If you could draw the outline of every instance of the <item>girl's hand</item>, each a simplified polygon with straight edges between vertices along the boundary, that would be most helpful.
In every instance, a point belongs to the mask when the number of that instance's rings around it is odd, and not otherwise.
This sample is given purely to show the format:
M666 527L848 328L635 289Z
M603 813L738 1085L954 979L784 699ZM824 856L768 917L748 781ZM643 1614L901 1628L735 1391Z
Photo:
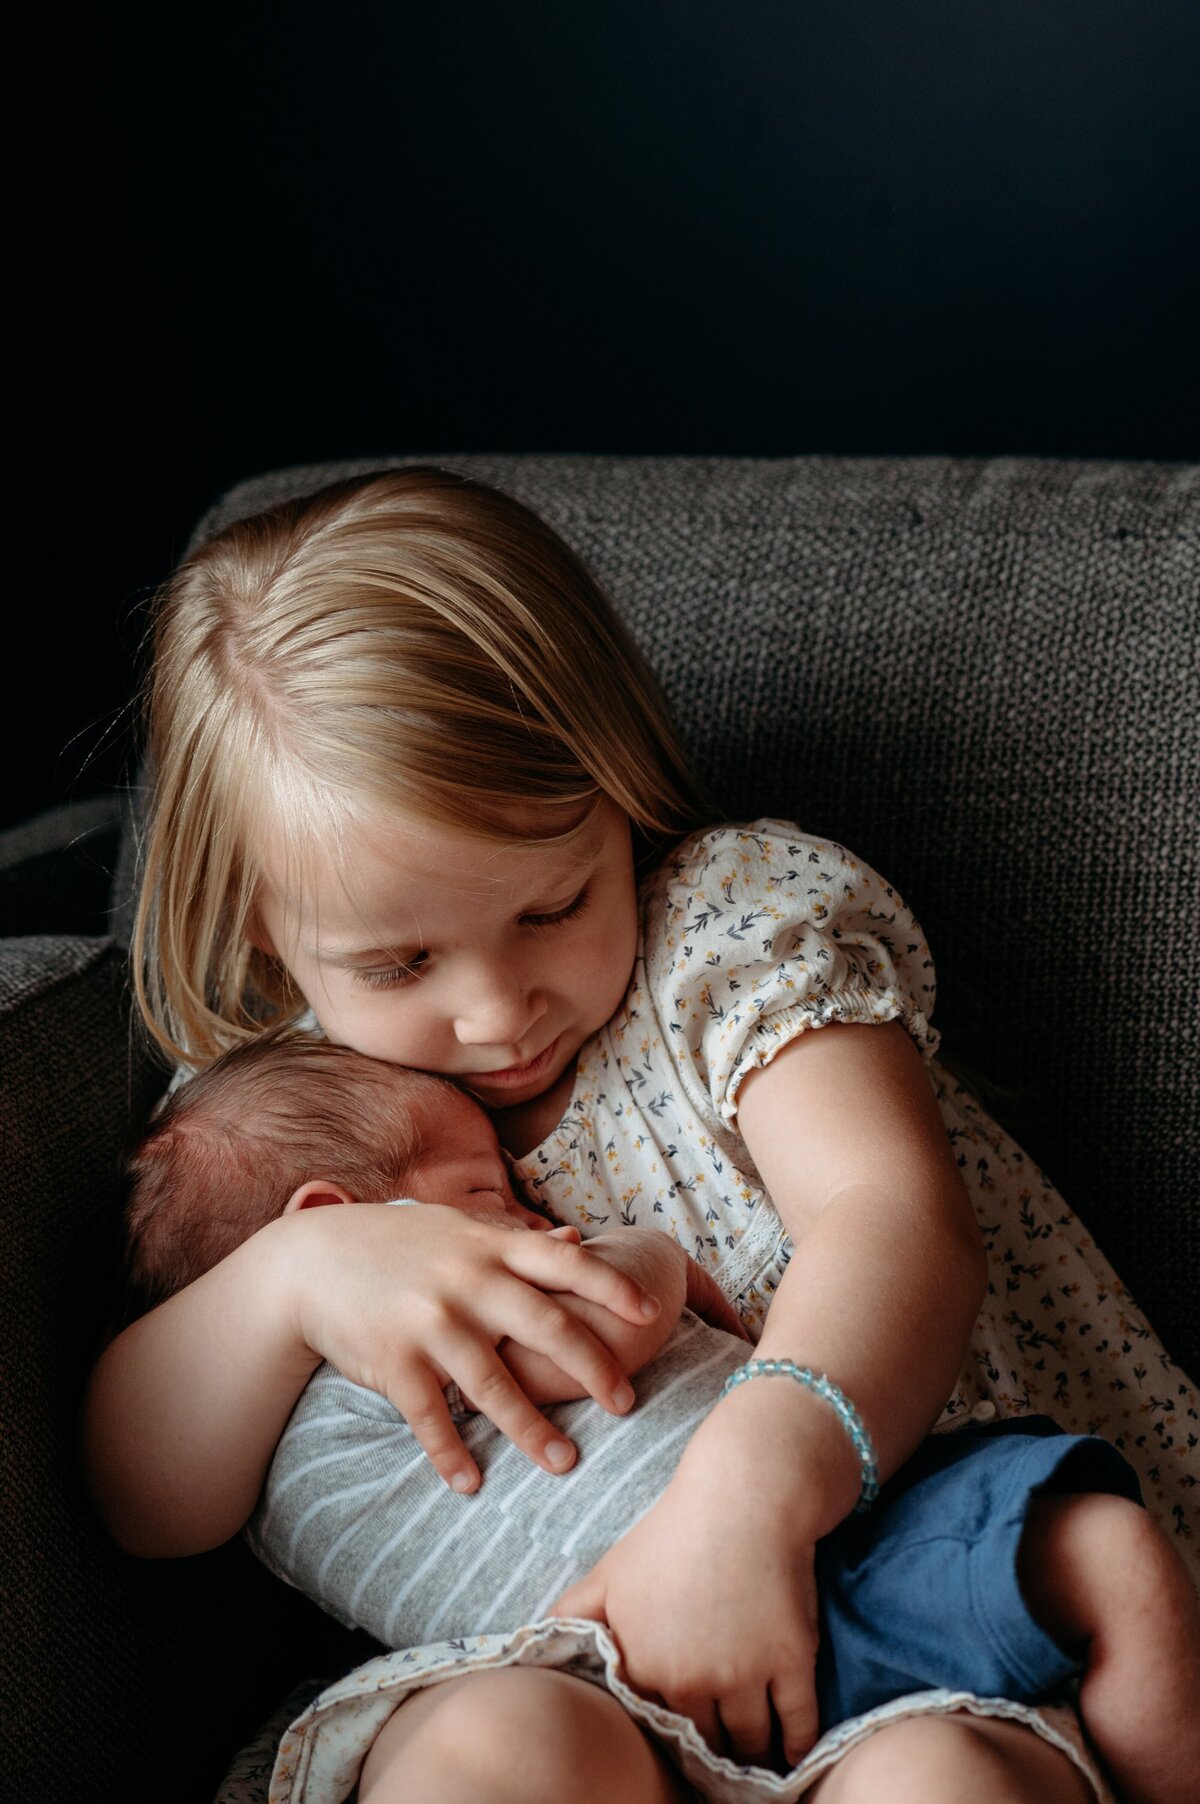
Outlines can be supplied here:
M479 1471L452 1422L442 1387L451 1379L498 1428L537 1464L554 1473L573 1465L576 1450L534 1407L496 1349L505 1339L549 1358L603 1407L617 1414L629 1408L633 1396L617 1358L554 1293L570 1294L641 1328L660 1314L660 1304L635 1277L594 1256L565 1234L517 1232L469 1217L459 1210L433 1205L401 1210L349 1205L311 1212L304 1237L294 1236L288 1281L296 1335L315 1355L328 1360L352 1381L387 1397L402 1414L442 1479L456 1491L471 1492L480 1484Z
M633 1325L603 1308L568 1295L562 1305L583 1322L612 1353L626 1376L632 1378L655 1358L675 1330L684 1305L712 1325L746 1339L739 1319L713 1279L671 1238L658 1230L630 1227L591 1237L586 1244L588 1256L624 1272L661 1305L657 1319ZM540 1405L578 1399L588 1394L559 1367L511 1340L501 1344L500 1354L527 1396ZM551 1230L552 1235L580 1241L577 1228L564 1227Z
M820 1470L825 1426L799 1399L764 1395L770 1387L746 1385L725 1400L695 1435L670 1485L654 1507L555 1606L557 1614L607 1622L618 1641L629 1678L638 1689L693 1720L711 1747L745 1764L794 1766L812 1747L818 1732L814 1679L818 1634L813 1561L815 1542L845 1507L839 1498L832 1512L806 1474Z
M759 1349L764 1357L790 1357L830 1375L856 1404L874 1437L880 1475L888 1478L935 1421L961 1363L987 1275L981 1238L919 1056L899 1022L832 1026L801 1035L744 1080L738 1093L738 1128L796 1250L774 1297ZM558 1603L559 1610L609 1621L634 1682L694 1719L712 1746L756 1762L779 1750L790 1764L806 1753L818 1731L813 1689L817 1641L812 1549L852 1510L862 1483L857 1457L833 1410L800 1386L782 1379L744 1384L720 1402L695 1435L660 1502Z
M85 1409L84 1458L91 1494L115 1540L145 1558L182 1556L217 1546L239 1531L255 1506L280 1435L315 1366L326 1357L353 1380L386 1395L403 1411L445 1482L467 1491L479 1485L479 1473L451 1422L441 1386L452 1376L532 1459L552 1472L567 1469L575 1452L535 1410L496 1353L505 1335L544 1351L605 1407L619 1411L633 1401L618 1363L553 1293L583 1297L634 1324L655 1318L659 1307L630 1276L595 1260L567 1236L516 1231L473 1221L455 1209L342 1205L304 1210L272 1222L198 1280L128 1327L105 1348L90 1379Z

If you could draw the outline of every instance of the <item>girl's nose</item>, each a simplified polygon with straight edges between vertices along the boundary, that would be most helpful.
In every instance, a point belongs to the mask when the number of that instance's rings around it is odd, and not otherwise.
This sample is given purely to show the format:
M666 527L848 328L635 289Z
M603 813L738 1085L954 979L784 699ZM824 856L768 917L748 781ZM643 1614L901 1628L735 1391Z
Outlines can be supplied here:
M546 1000L540 991L525 989L518 974L498 968L479 975L469 991L462 996L454 1020L455 1035L460 1044L486 1046L501 1049L518 1049L529 1057L542 1049L526 1045L528 1036L546 1010Z

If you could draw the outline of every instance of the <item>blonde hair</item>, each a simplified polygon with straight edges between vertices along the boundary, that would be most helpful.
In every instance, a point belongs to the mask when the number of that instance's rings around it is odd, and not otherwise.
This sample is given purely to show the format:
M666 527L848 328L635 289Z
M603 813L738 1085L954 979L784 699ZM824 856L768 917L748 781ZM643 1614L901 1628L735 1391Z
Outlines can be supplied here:
M294 1190L313 1178L339 1183L360 1203L381 1203L404 1194L412 1166L422 1150L421 1120L451 1086L446 1080L384 1063L314 1037L281 1034L238 1047L175 1090L126 1166L131 1189L125 1217L129 1270L140 1304L161 1301L212 1268L267 1223L279 1217Z
M650 839L668 840L700 822L702 808L656 683L595 580L572 550L528 508L485 484L420 465L342 483L229 526L186 561L164 591L156 618L150 716L155 784L133 948L135 990L149 1030L171 1058L201 1065L303 1007L281 963L253 947L250 936L261 873L255 852L269 829L281 830L291 854L328 855L346 825L378 807L511 844L513 810L521 809L522 840L559 838L565 813L611 798Z

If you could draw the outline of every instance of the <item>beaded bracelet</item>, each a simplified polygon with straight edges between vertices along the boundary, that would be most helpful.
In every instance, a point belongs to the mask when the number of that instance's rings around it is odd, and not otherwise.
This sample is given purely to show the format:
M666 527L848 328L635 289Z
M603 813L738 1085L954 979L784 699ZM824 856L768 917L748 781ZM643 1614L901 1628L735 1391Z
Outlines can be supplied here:
M836 1412L857 1453L861 1469L861 1488L855 1511L860 1513L868 1509L878 1495L879 1489L878 1469L873 1444L858 1411L845 1394L824 1375L798 1365L792 1360L756 1359L748 1362L731 1373L722 1387L721 1398L725 1397L738 1385L758 1377L787 1376L823 1398Z

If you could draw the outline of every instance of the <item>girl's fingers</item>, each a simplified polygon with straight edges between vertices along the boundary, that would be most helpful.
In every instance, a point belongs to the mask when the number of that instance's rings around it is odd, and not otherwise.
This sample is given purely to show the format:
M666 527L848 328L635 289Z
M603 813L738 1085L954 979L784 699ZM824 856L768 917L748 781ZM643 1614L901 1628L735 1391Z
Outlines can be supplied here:
M767 1692L761 1687L721 1697L717 1710L729 1750L741 1764L768 1764L770 1759L772 1730L770 1702Z
M593 1569L561 1595L551 1608L551 1614L563 1617L592 1620L602 1623L607 1623L605 1608L605 1589L603 1581Z
M478 1341L467 1344L457 1360L447 1362L461 1391L470 1396L473 1407L486 1418L537 1466L556 1475L572 1468L578 1450L530 1402L494 1348ZM474 1463L460 1442L460 1452L475 1471ZM453 1485L455 1489L475 1489L474 1485ZM441 1465L435 1460L439 1472L446 1476ZM447 1470L459 1470L448 1463Z
M778 1679L771 1684L771 1702L780 1726L784 1753L790 1768L797 1765L812 1748L818 1738L819 1724L815 1688L810 1670L807 1680L801 1674L790 1680Z
M715 1753L725 1753L725 1746L721 1721L715 1700L705 1695L666 1695L665 1700L668 1709L693 1721L703 1739Z
M424 1373L413 1377L407 1384L397 1387L388 1398L404 1417L427 1458L450 1489L465 1494L478 1490L481 1480L479 1470L456 1429L443 1391L434 1373L427 1369Z
M605 1308L638 1327L660 1315L661 1303L628 1274L589 1253L585 1244L576 1244L555 1234L513 1236L510 1244L505 1246L502 1254L507 1270L545 1291L568 1291Z

